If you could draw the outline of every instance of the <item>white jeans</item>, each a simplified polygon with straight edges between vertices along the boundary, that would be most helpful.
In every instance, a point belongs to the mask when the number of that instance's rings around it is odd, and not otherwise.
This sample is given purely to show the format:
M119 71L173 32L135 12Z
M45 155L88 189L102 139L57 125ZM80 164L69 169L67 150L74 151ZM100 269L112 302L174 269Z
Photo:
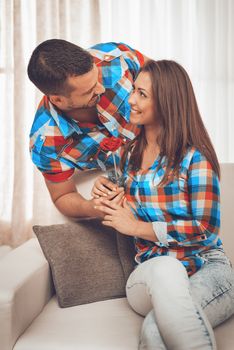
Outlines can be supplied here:
M143 323L139 348L149 350L153 349L162 350L160 349L187 350L193 349L202 350L210 350L216 349L216 344L212 328L226 319L234 313L234 273L230 266L229 262L225 255L220 250L216 250L203 254L206 262L202 268L189 279L186 270L180 261L174 258L166 256L158 257L153 258L139 265L131 274L127 282L126 291L128 301L132 308L138 313L146 317Z

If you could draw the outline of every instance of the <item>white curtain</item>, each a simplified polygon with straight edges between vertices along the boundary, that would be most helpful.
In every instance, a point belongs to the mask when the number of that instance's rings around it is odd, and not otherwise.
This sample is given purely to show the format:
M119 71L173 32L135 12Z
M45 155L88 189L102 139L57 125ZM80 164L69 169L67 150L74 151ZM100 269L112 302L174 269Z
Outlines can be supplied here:
M0 244L19 245L33 234L31 228L34 223L40 224L57 223L65 221L52 205L41 175L32 165L28 150L28 136L36 107L41 97L27 78L26 69L31 52L41 41L51 38L62 38L73 42L85 48L98 42L115 41L125 42L153 59L174 59L185 67L192 80L202 116L217 151L220 162L234 162L234 93L234 0L56 0L0 0L0 12L1 16L0 31L0 147L1 151L0 164Z

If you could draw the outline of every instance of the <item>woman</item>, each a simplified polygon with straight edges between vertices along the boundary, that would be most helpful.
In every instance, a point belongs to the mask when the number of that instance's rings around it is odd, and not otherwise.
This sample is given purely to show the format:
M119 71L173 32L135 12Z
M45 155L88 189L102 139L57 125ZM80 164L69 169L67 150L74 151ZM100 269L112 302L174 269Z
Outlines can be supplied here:
M125 180L125 199L121 191L114 201L103 197L102 204L95 207L104 213L103 224L114 228L123 234L133 236L135 240L137 266L128 279L126 292L129 303L135 311L146 317L143 323L139 349L176 349L180 350L199 349L215 349L216 345L212 328L224 321L234 313L234 273L223 250L222 243L218 235L220 223L219 184L220 169L215 152L201 118L190 80L185 70L174 61L156 61L150 60L142 68L136 80L129 101L131 108L130 123L141 125L141 131L138 137L129 143L122 157L122 169ZM92 191L94 197L102 197L106 191L97 180Z

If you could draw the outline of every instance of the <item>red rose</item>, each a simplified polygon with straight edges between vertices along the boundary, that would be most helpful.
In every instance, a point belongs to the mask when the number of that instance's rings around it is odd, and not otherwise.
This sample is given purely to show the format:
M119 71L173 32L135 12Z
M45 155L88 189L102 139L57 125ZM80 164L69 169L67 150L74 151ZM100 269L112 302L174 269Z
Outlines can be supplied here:
M102 140L100 144L101 149L105 151L116 151L122 144L122 140L119 138L117 138L113 136L109 138L107 138L107 137Z

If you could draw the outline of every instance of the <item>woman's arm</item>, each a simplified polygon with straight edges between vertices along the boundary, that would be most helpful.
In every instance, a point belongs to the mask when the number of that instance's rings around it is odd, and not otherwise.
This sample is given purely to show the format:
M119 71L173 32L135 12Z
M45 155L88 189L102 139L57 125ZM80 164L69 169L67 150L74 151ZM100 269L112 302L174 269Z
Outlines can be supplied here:
M152 223L146 222L141 221L135 218L127 202L126 197L123 201L122 205L113 202L113 200L103 199L102 201L102 205L95 206L95 209L99 210L105 215L103 220L103 224L114 228L124 235L134 236L155 242L158 240L153 229Z
M220 225L220 192L218 176L213 171L209 162L198 152L196 152L193 157L188 170L188 191L190 203L191 218L174 219L166 223L165 230L165 236L169 244L173 242L180 246L205 245L210 246L217 238Z

